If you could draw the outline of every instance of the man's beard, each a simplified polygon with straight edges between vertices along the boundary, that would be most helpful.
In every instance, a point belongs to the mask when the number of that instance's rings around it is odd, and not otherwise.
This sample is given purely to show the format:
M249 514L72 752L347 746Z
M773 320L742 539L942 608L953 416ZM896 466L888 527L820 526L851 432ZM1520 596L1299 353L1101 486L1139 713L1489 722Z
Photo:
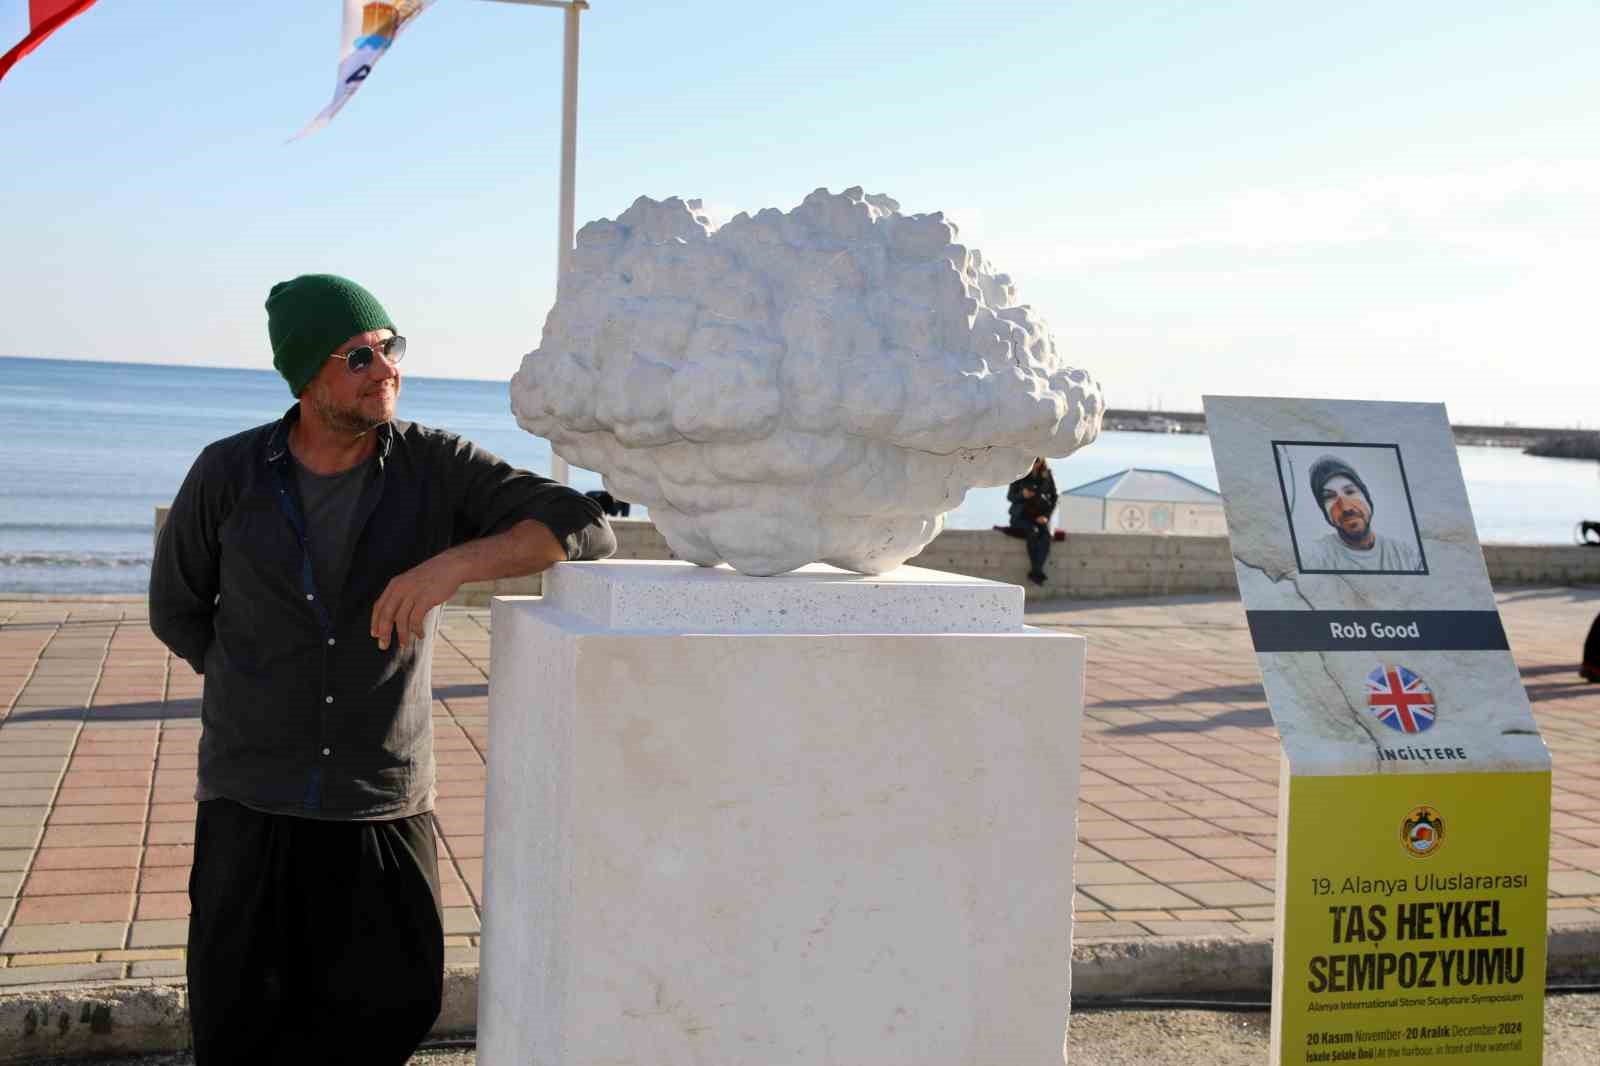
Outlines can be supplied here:
M1351 547L1356 548L1362 547L1370 535L1370 519L1362 522L1358 533L1350 534L1343 523L1335 524L1335 529L1342 541Z
M337 431L357 435L369 432L388 421L388 417L373 418L362 411L359 405L346 407L337 406L320 393L313 393L312 402L319 417L331 428ZM396 399L399 393L396 385L395 393Z

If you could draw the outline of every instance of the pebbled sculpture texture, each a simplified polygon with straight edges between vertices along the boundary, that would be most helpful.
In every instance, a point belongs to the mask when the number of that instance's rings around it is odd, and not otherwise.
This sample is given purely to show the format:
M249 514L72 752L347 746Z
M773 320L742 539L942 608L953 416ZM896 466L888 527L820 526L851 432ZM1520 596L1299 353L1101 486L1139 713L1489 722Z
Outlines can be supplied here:
M713 228L694 200L640 198L618 218L583 226L537 349L527 354L511 383L512 408L523 429L546 438L568 462L599 472L616 498L643 503L678 557L706 566L725 561L745 575L774 575L817 561L872 575L890 570L918 553L942 529L942 518L974 486L1006 484L1026 471L1035 455L1063 457L1096 439L1104 410L1100 386L1084 371L1064 365L1044 324L1017 298L1009 276L995 273L979 252L956 243L957 228L940 214L902 215L895 200L853 188L836 195L819 188L788 214L771 207Z

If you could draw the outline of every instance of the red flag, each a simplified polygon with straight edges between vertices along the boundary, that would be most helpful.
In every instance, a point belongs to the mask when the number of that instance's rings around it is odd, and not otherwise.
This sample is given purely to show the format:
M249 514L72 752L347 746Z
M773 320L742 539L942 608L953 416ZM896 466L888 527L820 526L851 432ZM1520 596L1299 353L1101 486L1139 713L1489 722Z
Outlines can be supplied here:
M91 6L96 0L29 0L29 32L24 39L0 58L0 80L6 75L15 63L34 49L59 27Z

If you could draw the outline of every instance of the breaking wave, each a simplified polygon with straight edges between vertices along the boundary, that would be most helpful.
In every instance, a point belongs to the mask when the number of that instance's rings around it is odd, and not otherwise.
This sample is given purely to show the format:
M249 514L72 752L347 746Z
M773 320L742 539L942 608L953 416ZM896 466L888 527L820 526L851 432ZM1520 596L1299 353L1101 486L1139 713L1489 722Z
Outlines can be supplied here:
M19 552L0 552L0 567L122 568L127 567L149 567L152 558L146 554L123 553L23 551Z

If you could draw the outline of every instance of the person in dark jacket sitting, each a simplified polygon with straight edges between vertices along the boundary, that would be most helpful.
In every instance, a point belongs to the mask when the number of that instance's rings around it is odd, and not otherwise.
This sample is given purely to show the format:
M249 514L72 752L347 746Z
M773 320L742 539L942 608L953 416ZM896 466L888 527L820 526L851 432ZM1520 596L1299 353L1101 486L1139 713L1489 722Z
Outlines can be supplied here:
M1010 502L1010 525L1007 532L1025 539L1030 563L1029 579L1040 586L1045 583L1044 565L1048 558L1051 542L1050 518L1057 503L1057 492L1052 473L1044 457L1037 457L1029 473L1009 486L1007 498Z

